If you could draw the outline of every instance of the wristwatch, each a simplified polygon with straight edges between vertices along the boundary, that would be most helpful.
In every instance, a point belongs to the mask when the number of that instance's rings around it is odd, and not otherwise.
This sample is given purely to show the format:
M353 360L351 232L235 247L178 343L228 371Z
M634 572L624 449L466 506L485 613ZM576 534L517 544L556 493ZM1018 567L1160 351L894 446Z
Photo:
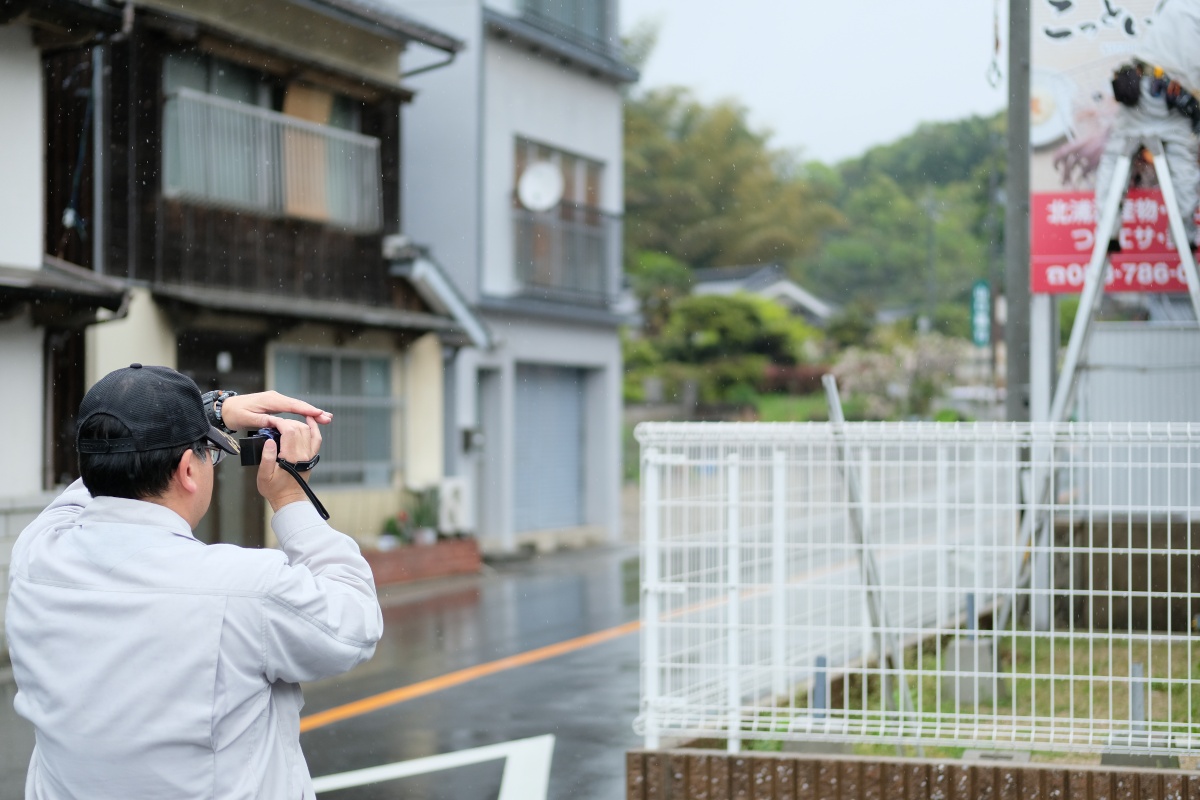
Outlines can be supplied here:
M225 400L238 395L237 391L213 390L203 394L202 399L206 413L209 418L211 424L228 433L235 432L224 424L222 414L222 406Z

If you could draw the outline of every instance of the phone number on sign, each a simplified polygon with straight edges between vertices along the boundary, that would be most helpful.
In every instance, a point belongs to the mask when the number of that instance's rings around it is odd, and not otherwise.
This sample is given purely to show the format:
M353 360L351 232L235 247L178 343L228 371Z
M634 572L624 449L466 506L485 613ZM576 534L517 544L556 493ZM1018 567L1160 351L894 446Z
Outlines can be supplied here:
M1171 265L1164 262L1130 262L1108 266L1105 285L1108 290L1176 289L1187 290L1186 272L1181 264ZM1044 275L1046 288L1069 291L1083 288L1087 265L1076 263L1065 265L1053 265L1046 267Z

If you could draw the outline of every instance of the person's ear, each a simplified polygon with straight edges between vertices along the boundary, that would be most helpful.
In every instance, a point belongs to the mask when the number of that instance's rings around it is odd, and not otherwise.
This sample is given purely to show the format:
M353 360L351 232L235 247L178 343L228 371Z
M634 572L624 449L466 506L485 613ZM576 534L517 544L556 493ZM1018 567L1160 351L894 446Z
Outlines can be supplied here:
M175 476L183 490L189 494L197 492L199 488L197 480L198 472L201 467L198 457L194 449L189 447L185 451L181 457L176 469Z

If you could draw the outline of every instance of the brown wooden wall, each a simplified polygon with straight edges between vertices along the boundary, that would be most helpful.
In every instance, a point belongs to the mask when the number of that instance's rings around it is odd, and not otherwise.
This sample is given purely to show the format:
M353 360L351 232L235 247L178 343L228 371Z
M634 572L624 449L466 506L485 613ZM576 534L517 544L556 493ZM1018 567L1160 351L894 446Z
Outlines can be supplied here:
M387 96L363 106L362 132L381 139L383 233L357 235L332 225L295 219L280 219L187 204L161 196L162 108L162 69L167 53L191 46L140 22L128 37L106 47L105 91L94 111L103 121L107 192L103 219L92 219L92 141L84 120L91 79L91 47L65 51L45 57L47 96L47 252L57 253L62 235L60 220L69 195L80 134L87 136L79 200L90 231L104 225L104 272L151 282L268 292L277 295L356 302L364 305L424 309L415 295L387 276L381 248L384 233L400 231L400 96ZM64 259L93 268L90 245L74 232L65 238ZM63 86L67 75L75 75L71 86Z
M159 255L154 272L142 277L155 282L242 290L313 299L357 302L368 305L392 305L389 284L378 235L355 235L321 223L293 219L273 218L194 205L163 199L159 218Z
M627 800L1068 800L1200 800L1200 775L1178 771L1057 765L1005 764L789 754L752 753L732 755L718 751L680 750L672 751L633 751L627 754Z

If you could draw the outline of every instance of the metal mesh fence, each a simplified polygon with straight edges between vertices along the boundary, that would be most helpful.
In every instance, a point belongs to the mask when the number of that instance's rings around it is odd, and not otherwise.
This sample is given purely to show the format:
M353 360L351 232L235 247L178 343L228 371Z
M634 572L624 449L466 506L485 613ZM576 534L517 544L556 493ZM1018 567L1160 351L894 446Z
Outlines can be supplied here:
M1200 591L1195 535L1200 535L1200 425L850 424L647 424L636 429L642 448L643 709L636 724L652 748L663 736L725 738L734 750L746 739L932 744L1051 750L1161 752L1200 746L1200 655L1195 646L1193 585Z

